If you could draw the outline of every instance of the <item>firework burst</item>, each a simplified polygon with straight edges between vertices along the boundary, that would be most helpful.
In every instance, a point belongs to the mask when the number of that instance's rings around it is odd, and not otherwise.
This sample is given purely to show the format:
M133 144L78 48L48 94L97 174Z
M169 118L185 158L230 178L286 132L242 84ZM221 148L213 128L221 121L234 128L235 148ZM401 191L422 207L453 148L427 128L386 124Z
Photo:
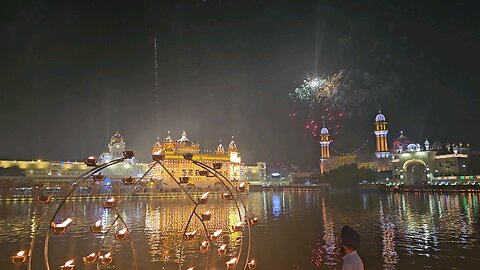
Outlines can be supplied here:
M337 134L340 127L338 120L343 116L343 112L337 111L335 105L337 100L338 90L341 85L343 76L343 72L341 71L329 77L325 76L313 77L307 74L302 84L293 91L290 96L295 103L306 106L308 111L305 126L305 135L310 134L316 138L318 135L318 131L322 128L324 123L333 129L333 133ZM296 116L296 113L291 113L290 117Z

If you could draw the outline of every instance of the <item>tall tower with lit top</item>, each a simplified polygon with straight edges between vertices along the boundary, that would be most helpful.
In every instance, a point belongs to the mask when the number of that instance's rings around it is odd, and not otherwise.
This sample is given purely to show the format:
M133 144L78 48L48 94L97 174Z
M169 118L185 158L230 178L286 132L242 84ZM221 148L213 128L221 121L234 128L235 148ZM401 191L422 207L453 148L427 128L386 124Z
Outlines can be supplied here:
M329 131L325 126L321 129L320 134L321 155L320 164L320 171L322 174L327 171L328 171L328 165L330 157L330 145L331 141Z
M234 140L234 138L232 135L232 139L229 145L228 150L230 158L230 161L234 163L240 163L241 161L241 159L239 155L237 146Z
M386 119L382 113L380 109L379 112L375 118L374 133L376 137L376 152L375 154L377 162L377 167L379 171L388 171L389 169L388 159L390 155L387 139L388 129Z

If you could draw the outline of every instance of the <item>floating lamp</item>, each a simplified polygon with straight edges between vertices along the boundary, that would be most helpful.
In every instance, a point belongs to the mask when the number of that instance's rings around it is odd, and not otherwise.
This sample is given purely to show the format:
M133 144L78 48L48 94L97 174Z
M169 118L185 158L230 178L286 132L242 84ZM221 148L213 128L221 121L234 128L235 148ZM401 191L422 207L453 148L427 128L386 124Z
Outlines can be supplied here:
M92 253L88 255L83 257L83 261L85 265L91 265L95 263L96 261L96 257L97 259L96 253Z
M103 265L109 265L112 261L112 256L111 252L109 252L102 256L99 256L100 263Z
M207 221L211 220L211 213L210 211L206 211L206 212L201 214L201 217L203 221Z
M117 200L116 202L115 198L112 197L108 199L109 200L104 201L103 206L105 208L111 208L116 207L117 203Z
M86 158L85 161L84 161L87 166L95 166L97 162L97 158L94 156L90 156Z
M91 225L90 228L91 232L94 233L101 233L102 229L102 222L103 221L99 220L94 223L96 224Z
M93 181L97 182L104 181L106 178L106 176L101 174L95 174L92 176L93 180Z
M208 252L210 249L210 245L208 241L203 241L200 246L200 252L203 253Z
M195 236L197 232L197 230L193 230L195 231L187 232L185 233L185 237L187 240L191 240L194 239Z
M124 158L130 159L134 157L134 151L126 150L128 151L123 151L123 154Z
M229 193L224 193L220 196L224 199L227 200L232 200L233 198L233 196Z
M66 262L65 263L64 265L60 266L60 269L63 270L74 270L75 266L76 265L73 265L74 260L72 260L74 259L70 260Z
M165 159L165 151L164 149L160 149L155 151L152 153L152 158L153 160L159 162L157 161L161 161Z
M216 170L220 170L222 167L222 163L213 163L213 168Z
M259 221L259 219L255 217L255 218L250 219L250 224L253 225L257 225Z
M253 260L250 260L247 264L249 269L255 269L256 267L256 261L252 259Z
M27 256L25 251L20 251L15 255L11 256L11 262L17 265L25 263L27 260Z
M245 191L246 187L246 183L244 182L240 182L238 189L238 191L243 192Z
M232 226L232 229L235 231L242 231L243 227L243 223L241 222L240 222L236 223L236 224Z
M47 204L51 202L52 198L50 195L41 195L37 196L37 202L40 203Z
M224 244L220 246L217 251L218 256L225 256L226 254L226 250L227 252L226 248L227 246L228 245Z
M226 262L226 265L227 269L232 269L236 266L237 262L237 258L235 257Z
M64 233L69 225L73 220L70 218L68 218L62 222L58 224L57 224L53 222L52 221L51 226L52 228L55 233L60 234Z
M209 192L207 192L203 194L202 195L198 200L198 203L201 204L206 204L208 200L208 198Z
M122 179L124 185L133 185L135 183L135 179L130 176L130 177Z
M220 229L216 231L212 234L211 234L210 238L213 242L214 241L218 240L221 235L223 231L224 230Z
M119 240L123 240L126 239L126 238L128 234L128 232L126 228L123 229L119 231L115 234L115 238Z

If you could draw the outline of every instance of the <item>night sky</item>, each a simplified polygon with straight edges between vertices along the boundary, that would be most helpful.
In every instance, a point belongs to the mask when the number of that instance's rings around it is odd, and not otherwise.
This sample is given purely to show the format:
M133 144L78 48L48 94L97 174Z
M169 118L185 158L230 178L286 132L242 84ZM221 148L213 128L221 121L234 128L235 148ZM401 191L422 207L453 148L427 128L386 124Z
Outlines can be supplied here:
M422 142L427 138L432 141L470 143L474 149L479 149L480 83L478 68L480 61L479 8L452 2L431 4L420 1L393 4L388 1L340 3L316 1L200 1L134 1L127 3L116 1L79 1L75 4L60 2L48 4L37 1L6 1L0 10L0 159L82 160L86 155L103 153L112 134L117 130L124 136L128 148L135 150L140 161L148 161L150 149L157 137L164 138L169 130L176 139L186 129L189 139L200 142L204 149L214 149L221 138L226 145L233 134L245 162L265 161L317 166L319 157L319 144L310 136L305 136L302 119L294 119L288 115L299 108L288 96L308 74L331 74L343 69L347 75L352 99L347 102L341 133L335 140L335 148L346 153L358 147L368 138L372 139L373 120L380 104L390 126L390 143L402 130L411 140ZM158 40L158 91L154 88L154 37ZM368 156L373 153L373 139L362 154Z

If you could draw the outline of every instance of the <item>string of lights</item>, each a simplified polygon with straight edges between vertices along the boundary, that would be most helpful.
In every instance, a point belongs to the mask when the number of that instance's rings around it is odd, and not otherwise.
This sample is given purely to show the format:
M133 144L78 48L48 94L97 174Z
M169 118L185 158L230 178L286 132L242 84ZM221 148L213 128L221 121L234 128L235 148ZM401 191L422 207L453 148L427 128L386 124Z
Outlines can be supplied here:
M350 152L343 152L336 150L333 146L333 144L330 148L332 152L333 151L336 154L342 156L349 156L354 155L358 153L364 149L367 145L369 141L369 139L366 139L359 147L354 150Z

